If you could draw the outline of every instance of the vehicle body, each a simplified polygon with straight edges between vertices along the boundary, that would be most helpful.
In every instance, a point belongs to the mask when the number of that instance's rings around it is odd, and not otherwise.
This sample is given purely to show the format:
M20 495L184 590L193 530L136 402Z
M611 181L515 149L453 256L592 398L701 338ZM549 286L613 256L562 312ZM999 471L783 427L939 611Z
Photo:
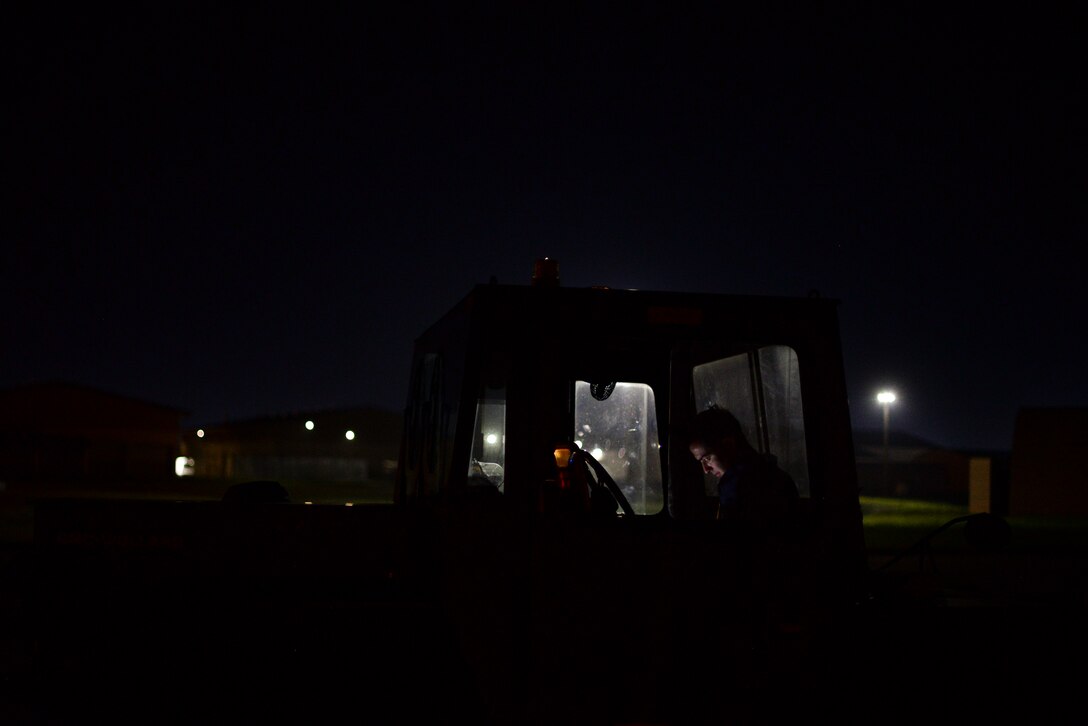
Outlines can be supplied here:
M863 595L864 546L835 302L815 297L795 299L533 286L481 285L417 341L396 496L399 506L442 513L443 602L483 699L499 720L671 721L710 712L725 699L736 709L768 707L767 695L785 684L817 694L832 657L849 659L841 627ZM803 508L785 536L751 542L714 518L718 491L672 430L711 404L734 411L759 451L773 455L799 486ZM562 484L555 450L567 446L598 458L631 505L629 512L561 507L553 491Z
M145 673L138 663L161 663L171 683L238 678L257 695L271 681L305 685L291 702L312 721L318 714L305 689L343 688L401 713L497 722L674 723L701 719L726 706L738 719L797 704L774 696L781 688L813 698L839 692L830 684L857 663L850 630L866 588L865 552L835 301L817 297L785 298L561 287L544 275L529 286L480 285L416 341L394 505L345 508L281 503L43 503L37 514L32 607L47 668L82 658L74 673ZM710 404L732 409L761 453L773 455L798 486L802 507L784 531L753 538L714 519L718 493L674 430ZM617 494L607 508L557 494L567 480L557 449L586 464L594 501L605 483ZM290 691L284 688L262 704L277 709Z

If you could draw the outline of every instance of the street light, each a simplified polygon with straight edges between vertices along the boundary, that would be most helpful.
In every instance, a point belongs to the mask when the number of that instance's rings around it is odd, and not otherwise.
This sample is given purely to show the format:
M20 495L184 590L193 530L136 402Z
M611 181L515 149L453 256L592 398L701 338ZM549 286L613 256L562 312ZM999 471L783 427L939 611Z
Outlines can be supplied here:
M878 393L876 397L877 402L881 404L883 408L883 436L884 456L883 477L885 494L888 490L888 474L890 457L889 440L889 417L890 405L896 401L896 394L889 390L885 390Z

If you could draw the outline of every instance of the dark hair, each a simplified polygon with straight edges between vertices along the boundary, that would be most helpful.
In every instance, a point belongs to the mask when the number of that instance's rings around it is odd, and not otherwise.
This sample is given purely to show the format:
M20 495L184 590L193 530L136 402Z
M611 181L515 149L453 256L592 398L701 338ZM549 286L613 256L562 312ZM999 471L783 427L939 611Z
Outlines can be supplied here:
M707 409L696 414L682 429L682 434L687 443L699 441L705 444L716 444L723 439L732 438L741 446L745 448L751 448L739 421L729 410L712 406Z

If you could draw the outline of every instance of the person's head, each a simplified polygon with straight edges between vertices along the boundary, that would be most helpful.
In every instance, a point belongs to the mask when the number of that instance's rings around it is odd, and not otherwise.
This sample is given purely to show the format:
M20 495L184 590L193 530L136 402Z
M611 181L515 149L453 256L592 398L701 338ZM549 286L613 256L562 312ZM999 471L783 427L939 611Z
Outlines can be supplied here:
M688 426L686 434L689 451L699 463L705 473L710 473L719 478L741 459L749 455L753 450L744 434L740 423L733 414L726 410L712 407L697 414Z

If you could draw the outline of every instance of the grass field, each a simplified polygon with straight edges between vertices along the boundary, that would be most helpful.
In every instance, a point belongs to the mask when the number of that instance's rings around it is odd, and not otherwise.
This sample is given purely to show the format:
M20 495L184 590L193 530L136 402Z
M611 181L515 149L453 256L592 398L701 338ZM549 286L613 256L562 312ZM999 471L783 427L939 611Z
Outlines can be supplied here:
M954 518L969 515L967 507L921 500L871 497L861 497L862 514L867 546L872 552L892 552L910 546ZM1008 546L1011 551L1027 553L1060 550L1077 553L1088 553L1088 518L1078 517L1011 516L1002 518L1010 525L1011 537ZM964 525L957 525L937 534L929 543L933 551L962 551L970 548Z

